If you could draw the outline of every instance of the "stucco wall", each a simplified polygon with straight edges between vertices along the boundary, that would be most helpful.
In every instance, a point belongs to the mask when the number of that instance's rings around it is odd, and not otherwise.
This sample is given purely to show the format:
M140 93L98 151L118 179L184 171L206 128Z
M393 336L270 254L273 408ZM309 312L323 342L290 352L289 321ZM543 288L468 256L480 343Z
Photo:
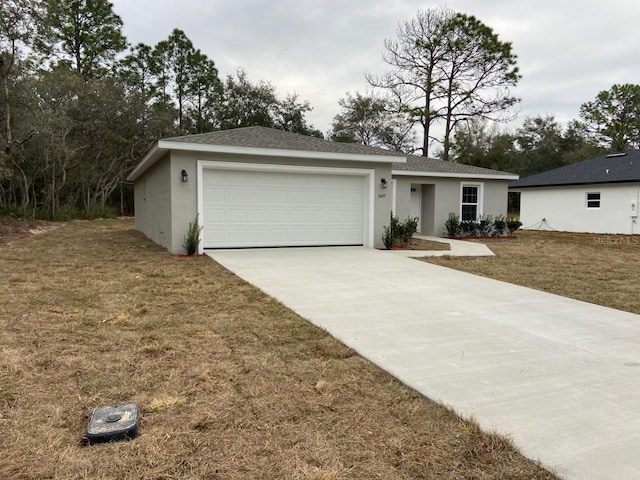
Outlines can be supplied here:
M425 176L396 176L396 210L398 218L405 219L410 215L410 193L412 184L422 184L422 199L421 234L426 235L442 236L445 232L444 224L450 213L461 214L461 192L462 184L468 184L479 185L481 189L481 214L495 217L501 215L506 217L508 200L508 181L504 180L429 177Z
M375 171L373 199L374 203L374 216L373 239L375 248L382 247L382 233L384 225L388 224L391 207L391 169L389 164L381 164L362 162L349 162L333 160L309 159L300 159L277 157L260 157L243 155L221 154L180 151L172 151L171 156L171 169L169 182L172 190L171 205L172 219L171 223L172 231L171 236L172 240L168 248L175 253L183 252L182 244L190 222L194 219L197 212L197 169L198 161L208 161L307 166L361 169L371 169ZM180 173L184 168L189 175L189 183L182 183ZM388 182L388 189L381 189L380 178L385 178Z
M484 215L491 215L495 218L497 216L507 216L508 208L508 181L484 181ZM445 218L442 223L444 228L444 224Z
M521 192L520 220L523 224L523 228L548 229L574 232L636 234L640 233L640 224L634 223L631 216L630 205L633 199L638 202L640 184L603 184L599 185L574 186L547 188L537 188L514 190ZM586 192L601 192L600 209L588 209L586 203Z
M168 154L148 170L142 177L135 181L134 190L135 228L160 245L171 250L172 246L171 211L171 194L170 183L171 167Z
M171 202L171 242L168 248L173 253L186 253L183 245L190 223L194 222L197 212L197 178L196 161L194 157L183 152L171 151L171 169L169 182L172 193ZM182 169L186 171L188 175L188 182L182 182ZM199 217L199 221L203 220Z

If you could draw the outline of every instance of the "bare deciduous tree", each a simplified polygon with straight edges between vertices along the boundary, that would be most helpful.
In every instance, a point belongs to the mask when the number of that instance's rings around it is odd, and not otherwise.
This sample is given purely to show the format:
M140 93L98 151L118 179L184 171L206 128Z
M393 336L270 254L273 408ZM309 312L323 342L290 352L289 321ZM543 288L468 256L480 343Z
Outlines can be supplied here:
M431 140L439 140L443 145L443 159L449 160L450 140L457 124L475 117L497 120L506 120L504 113L518 101L509 91L509 86L515 86L520 77L516 63L516 57L511 51L511 44L500 40L493 30L474 17L454 12L447 8L434 8L420 11L413 19L399 23L396 40L385 40L383 59L393 68L380 77L368 75L368 80L373 86L386 89L395 101L399 111L407 112L423 128L422 154L427 157ZM442 139L432 136L432 126L439 121L444 121L444 134Z

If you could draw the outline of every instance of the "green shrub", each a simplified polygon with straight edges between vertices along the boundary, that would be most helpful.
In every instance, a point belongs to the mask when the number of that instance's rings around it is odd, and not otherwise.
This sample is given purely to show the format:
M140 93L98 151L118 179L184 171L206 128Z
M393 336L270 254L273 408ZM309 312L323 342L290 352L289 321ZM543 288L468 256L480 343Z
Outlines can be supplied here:
M384 246L389 249L396 245L406 246L413 235L416 233L419 219L418 217L408 218L403 222L399 221L398 217L391 215L390 218L390 222L388 226L384 226L382 238Z
M487 237L492 236L504 236L506 230L509 224L514 227L514 231L522 224L513 218L507 221L502 214L494 218L492 215L482 216L478 221L470 220L460 221L459 216L451 212L448 218L445 222L445 226L448 238L454 238L460 236L472 237L477 236ZM513 233L510 229L509 233Z
M394 244L394 238L391 226L384 226L383 231L382 240L385 247L388 250L392 248Z
M493 222L493 235L496 236L503 236L505 232L506 226L507 228L507 223L504 216L500 215L495 218Z
M91 217L85 210L77 208L71 207L65 204L58 207L55 213L56 219L64 221L84 219L91 218Z
M450 238L455 238L459 236L460 232L460 223L459 216L452 212L448 215L448 219L445 222L445 227L447 231L447 236Z
M187 234L184 238L183 248L186 250L187 255L193 255L197 253L200 240L200 235L203 227L199 226L198 215L195 216L194 222L189 224Z
M507 220L506 224L510 235L513 235L517 229L518 230L522 225L522 223L518 220L514 218L511 218Z
M418 224L418 217L410 218L409 216L403 223L398 222L395 238L397 242L405 246L408 244L412 236L416 233Z
M82 220L102 218L115 218L120 215L119 209L115 207L107 205L102 209L98 209L92 212L86 210L81 208L70 206L66 204L60 204L53 213L50 208L46 208L43 206L34 207L30 206L26 209L13 205L0 207L0 217L9 217L19 219L28 218L32 219L61 221Z
M399 231L401 227L400 224L398 217L396 217L391 214L390 219L390 224L389 226L392 237L394 240L398 235Z
M493 218L490 214L489 216L482 216L477 223L478 227L478 234L483 237L489 237L493 228Z
M476 236L478 232L479 228L479 223L474 220L465 220L460 223L461 231L467 236Z

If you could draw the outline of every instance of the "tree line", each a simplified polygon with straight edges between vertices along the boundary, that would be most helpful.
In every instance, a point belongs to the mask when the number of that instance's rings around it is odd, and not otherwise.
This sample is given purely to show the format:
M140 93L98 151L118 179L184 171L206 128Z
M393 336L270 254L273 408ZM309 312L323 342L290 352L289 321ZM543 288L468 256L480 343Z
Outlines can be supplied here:
M293 93L280 97L272 83L251 80L242 68L222 79L214 61L193 44L184 31L176 29L156 45L129 45L122 32L124 25L108 0L3 0L0 4L0 186L0 212L59 218L80 214L87 216L102 215L124 197L126 175L157 138L258 125L319 137L325 136L305 119L312 106ZM371 90L366 93L348 93L338 101L339 109L326 136L332 140L359 143L514 172L525 175L582 159L600 150L639 147L640 86L616 85L581 107L581 120L562 126L551 116L526 119L516 132L501 131L496 124L514 119L513 107L520 101L509 92L521 79L511 44L501 40L493 30L475 17L443 8L430 8L399 24L396 38L384 41L383 58L390 70L379 76L365 74Z
M176 28L166 39L152 46L143 44L129 46L122 32L123 24L108 0L4 0L0 5L0 138L3 147L0 153L0 211L57 218L73 215L101 216L122 187L126 175L157 138L248 126L261 125L309 135L323 136L305 120L312 106L293 93L280 98L272 84L263 81L253 82L242 69L222 79L213 60L196 48L184 32Z

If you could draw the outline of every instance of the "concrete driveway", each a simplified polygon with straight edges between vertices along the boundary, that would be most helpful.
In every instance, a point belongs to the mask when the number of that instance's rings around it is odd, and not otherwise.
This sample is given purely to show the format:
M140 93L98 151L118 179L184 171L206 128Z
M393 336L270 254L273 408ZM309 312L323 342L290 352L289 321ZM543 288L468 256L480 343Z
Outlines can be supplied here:
M568 479L640 479L640 316L634 315L440 267L382 251L356 247L216 251L207 252L214 260L274 297L429 398L454 408L462 417L475 417L483 428L509 435L522 452Z

